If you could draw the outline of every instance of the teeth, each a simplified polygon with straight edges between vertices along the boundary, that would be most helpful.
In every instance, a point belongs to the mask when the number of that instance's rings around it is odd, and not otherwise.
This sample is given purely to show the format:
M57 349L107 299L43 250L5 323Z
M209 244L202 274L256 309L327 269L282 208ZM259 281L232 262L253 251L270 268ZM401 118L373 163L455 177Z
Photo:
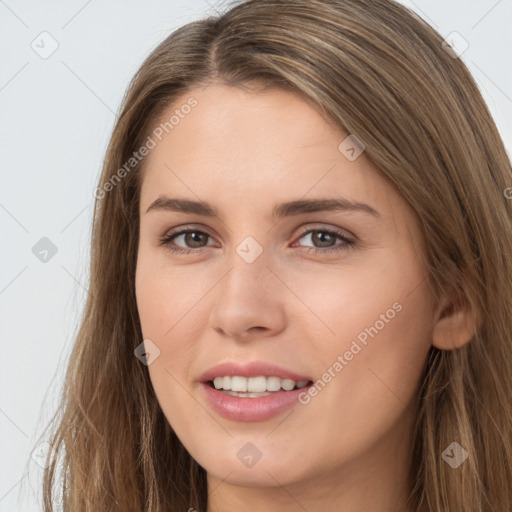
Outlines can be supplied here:
M222 392L231 396L242 397L249 398L253 398L270 395L271 393L267 392L255 393L248 393L229 391L224 391Z
M288 391L292 390L295 386L295 382L293 380L289 379L284 379L281 381L281 385L284 390Z
M277 377L269 377L265 380L267 380L267 390L270 391L279 391L281 388L281 379Z
M306 380L300 381L295 381L291 379L282 379L272 376L268 377L262 376L248 378L241 376L218 376L213 379L213 384L216 389L227 391L231 391L230 395L239 396L238 393L247 393L242 396L248 396L253 393L259 394L256 396L264 396L270 392L275 392L282 389L286 391L292 390L296 387L301 388L305 387L310 382Z
M248 390L248 379L247 379L243 377L236 376L232 376L231 381L231 389L232 391L241 392L247 392ZM252 389L251 392L253 391Z

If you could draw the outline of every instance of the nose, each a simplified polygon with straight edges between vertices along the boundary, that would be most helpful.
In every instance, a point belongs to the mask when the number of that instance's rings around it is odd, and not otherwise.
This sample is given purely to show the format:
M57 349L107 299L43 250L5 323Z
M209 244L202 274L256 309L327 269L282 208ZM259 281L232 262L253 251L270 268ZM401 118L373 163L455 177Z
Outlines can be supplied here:
M283 284L276 276L270 266L264 251L256 260L249 263L235 253L228 263L229 268L213 291L215 292L214 301L210 315L210 327L223 336L242 341L248 341L252 339L275 336L285 328L286 322L284 299L286 290Z

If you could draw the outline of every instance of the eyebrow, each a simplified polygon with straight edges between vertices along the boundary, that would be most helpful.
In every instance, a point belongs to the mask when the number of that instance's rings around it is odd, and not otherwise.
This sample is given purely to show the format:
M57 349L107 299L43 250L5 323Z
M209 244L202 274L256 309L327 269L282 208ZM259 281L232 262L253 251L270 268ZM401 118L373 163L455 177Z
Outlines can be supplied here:
M380 220L382 219L381 214L369 205L364 203L356 202L343 198L324 199L296 200L282 203L275 205L272 211L273 217L279 219L286 217L318 212L325 211L337 211L360 212L369 214ZM148 208L146 213L156 210L160 210L177 212L189 214L195 214L207 217L218 217L218 210L207 202L176 198L171 198L161 194Z

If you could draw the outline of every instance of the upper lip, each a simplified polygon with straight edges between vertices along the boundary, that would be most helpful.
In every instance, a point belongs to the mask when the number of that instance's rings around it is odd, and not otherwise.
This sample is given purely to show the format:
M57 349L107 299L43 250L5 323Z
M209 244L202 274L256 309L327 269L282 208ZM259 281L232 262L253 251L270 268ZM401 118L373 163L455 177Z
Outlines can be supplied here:
M312 380L311 378L286 369L271 363L261 361L237 362L226 361L212 367L202 374L200 378L200 382L208 382L219 376L242 376L247 377L268 376L274 376L283 379L290 379L296 381L308 381Z

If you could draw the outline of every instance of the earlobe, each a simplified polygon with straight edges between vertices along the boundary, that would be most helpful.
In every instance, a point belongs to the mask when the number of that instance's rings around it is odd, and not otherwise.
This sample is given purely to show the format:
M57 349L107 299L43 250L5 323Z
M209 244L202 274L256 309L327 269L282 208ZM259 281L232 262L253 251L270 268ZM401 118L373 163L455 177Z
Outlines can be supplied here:
M453 303L450 303L442 309L433 330L432 339L432 344L437 348L441 350L451 350L462 347L472 339L476 332L477 326L477 322L468 305L465 306L459 303L456 309Z

